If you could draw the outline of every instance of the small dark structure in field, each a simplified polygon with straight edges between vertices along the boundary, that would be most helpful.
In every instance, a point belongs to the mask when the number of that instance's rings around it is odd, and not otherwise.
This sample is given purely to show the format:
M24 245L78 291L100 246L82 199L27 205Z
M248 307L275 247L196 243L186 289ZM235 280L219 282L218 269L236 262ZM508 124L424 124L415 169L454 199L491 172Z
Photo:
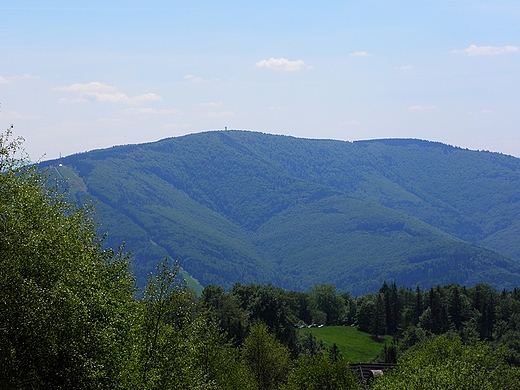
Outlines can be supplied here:
M357 378L359 383L364 387L380 376L394 368L397 364L389 363L356 363L354 364L350 364L350 368L352 372Z

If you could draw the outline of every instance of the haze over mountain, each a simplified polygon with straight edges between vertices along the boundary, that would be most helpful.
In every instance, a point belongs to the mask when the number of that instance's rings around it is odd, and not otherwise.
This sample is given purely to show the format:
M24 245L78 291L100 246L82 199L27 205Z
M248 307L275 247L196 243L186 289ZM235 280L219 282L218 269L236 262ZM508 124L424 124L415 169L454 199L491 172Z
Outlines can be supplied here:
M520 284L520 159L496 153L471 151L438 143L412 139L394 139L351 142L297 138L242 131L214 131L166 139L153 143L121 146L78 154L42 163L69 181L71 194L78 200L95 199L101 231L108 231L107 245L117 247L122 241L133 254L133 264L140 283L165 254L180 260L182 268L204 285L217 284L228 287L237 282L271 283L289 289L306 290L318 283L332 283L340 289L357 294L376 290L384 280L394 280L400 285L425 287L453 282L468 285L485 282L499 288L512 288Z

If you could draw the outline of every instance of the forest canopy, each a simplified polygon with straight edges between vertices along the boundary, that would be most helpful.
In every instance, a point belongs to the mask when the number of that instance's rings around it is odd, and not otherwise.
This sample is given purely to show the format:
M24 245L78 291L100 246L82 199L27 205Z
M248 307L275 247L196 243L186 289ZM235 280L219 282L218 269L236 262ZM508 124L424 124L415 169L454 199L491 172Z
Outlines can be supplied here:
M11 129L0 135L0 389L265 389L295 390L304 389L361 389L346 359L335 344L329 347L310 332L305 333L296 328L319 326L356 325L358 330L370 333L375 341L389 334L393 340L373 360L397 364L392 372L371 384L375 389L484 388L514 389L520 379L520 289L499 292L482 283L469 288L455 284L415 290L384 282L378 292L354 297L330 284L316 285L307 292L290 291L270 285L236 283L228 291L219 286L207 286L198 300L181 277L179 263L167 258L158 263L143 289L137 288L124 249L103 249L103 237L98 236L91 206L71 204L59 185L50 185L45 172L38 171L23 153L22 139L12 137Z

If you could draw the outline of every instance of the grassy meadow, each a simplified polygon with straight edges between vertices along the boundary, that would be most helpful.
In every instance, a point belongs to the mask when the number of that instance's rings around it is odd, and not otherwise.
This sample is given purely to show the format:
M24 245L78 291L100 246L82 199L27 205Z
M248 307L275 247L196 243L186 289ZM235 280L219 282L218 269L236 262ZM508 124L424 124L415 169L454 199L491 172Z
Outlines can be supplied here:
M383 349L386 341L388 346L391 342L391 337L387 335L378 340L370 334L358 331L356 327L344 326L330 326L319 328L308 328L300 329L299 332L305 333L312 332L316 337L324 342L327 348L330 348L335 342L340 351L350 363L367 362L373 361L374 357L380 353Z

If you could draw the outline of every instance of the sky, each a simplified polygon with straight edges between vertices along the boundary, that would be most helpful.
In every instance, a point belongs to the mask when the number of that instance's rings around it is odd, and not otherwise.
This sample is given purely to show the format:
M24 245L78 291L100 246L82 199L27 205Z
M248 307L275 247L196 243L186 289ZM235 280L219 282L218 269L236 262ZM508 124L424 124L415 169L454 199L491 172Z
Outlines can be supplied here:
M43 1L1 0L0 5L0 130L14 125L14 134L25 137L24 145L32 160L48 159L115 145L156 141L160 139L211 130L239 129L309 138L325 138L351 141L380 138L419 138L476 150L489 150L520 157L520 3L516 0L328 1L243 0L137 1Z

